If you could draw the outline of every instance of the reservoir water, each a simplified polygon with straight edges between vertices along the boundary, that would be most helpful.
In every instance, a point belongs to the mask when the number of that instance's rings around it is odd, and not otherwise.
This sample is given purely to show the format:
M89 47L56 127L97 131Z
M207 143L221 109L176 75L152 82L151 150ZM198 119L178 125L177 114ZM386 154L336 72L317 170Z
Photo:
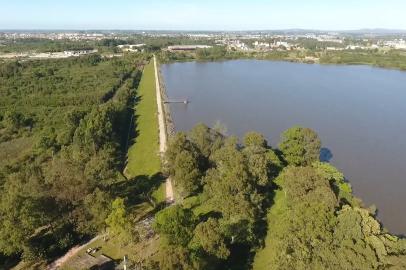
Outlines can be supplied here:
M162 65L161 69L169 98L186 98L192 102L188 104L171 104L171 112L177 130L188 130L201 121L211 126L218 121L227 127L228 133L241 136L248 131L254 130L263 133L268 139L272 146L277 147L281 132L295 125L309 127L318 132L324 147L324 157L343 172L352 185L356 196L362 199L366 205L375 204L378 209L378 217L389 231L396 234L406 234L406 217L405 213L406 195L406 72L362 66L311 65L295 63L251 60L238 60L234 61L200 63L194 62Z

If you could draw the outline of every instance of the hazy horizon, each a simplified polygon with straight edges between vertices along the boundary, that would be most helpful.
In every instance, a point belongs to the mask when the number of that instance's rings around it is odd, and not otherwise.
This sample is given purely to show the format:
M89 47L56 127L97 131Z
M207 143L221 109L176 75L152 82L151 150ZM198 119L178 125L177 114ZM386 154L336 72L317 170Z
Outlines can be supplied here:
M50 0L42 0L34 2L28 2L21 0L3 1L0 13L0 29L7 30L97 30L174 31L271 31L296 29L330 31L350 31L366 29L381 29L406 30L406 21L403 16L403 12L406 8L406 2L401 0L388 0L384 2L376 0L360 0L355 2L347 0L332 0L328 1L318 0L303 1L293 0L288 2L259 0L247 1L237 0L233 1L229 0L219 1L176 0L168 1L161 0L145 1L118 0L113 3L105 0L99 1L94 0L82 1L76 0L55 2Z
M371 28L349 29L307 29L303 28L269 29L256 29L234 30L216 29L212 30L204 29L199 30L187 29L134 29L94 28L93 29L89 28L65 28L18 28L14 29L10 28L0 28L0 31L18 31L22 32L27 31L32 31L36 32L45 31L43 32L62 31L68 32L77 31L82 31L86 32L93 31L102 31L139 32L202 32L207 33L214 32L212 33L221 32L285 32L313 32L338 32L342 33L357 32L390 32L388 33L405 32L406 34L406 29L377 28Z

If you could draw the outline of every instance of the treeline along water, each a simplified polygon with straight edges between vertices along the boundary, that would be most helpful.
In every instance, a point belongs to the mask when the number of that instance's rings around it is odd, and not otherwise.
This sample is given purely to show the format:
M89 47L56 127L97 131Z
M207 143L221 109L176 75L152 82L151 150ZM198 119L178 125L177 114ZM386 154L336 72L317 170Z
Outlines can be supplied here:
M378 209L378 216L386 228L393 233L406 234L406 217L404 209L406 202L406 108L406 72L362 66L311 65L294 63L250 60L225 61L224 62L178 63L162 65L162 73L165 81L167 93L170 98L186 98L192 103L186 104L170 104L173 117L177 130L189 130L200 121L213 126L218 120L226 126L229 134L241 135L250 130L256 130L266 135L274 147L278 145L280 132L294 125L310 127L318 132L323 142L322 158L329 161L341 170L352 184L356 196L360 197L366 205L375 204Z

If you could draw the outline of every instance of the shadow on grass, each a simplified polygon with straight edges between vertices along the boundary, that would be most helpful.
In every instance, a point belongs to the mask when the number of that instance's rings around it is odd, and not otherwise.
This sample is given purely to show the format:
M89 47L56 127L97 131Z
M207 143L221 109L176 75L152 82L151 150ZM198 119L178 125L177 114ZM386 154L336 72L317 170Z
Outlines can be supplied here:
M11 269L16 266L21 262L21 256L17 255L13 255L8 257L0 253L0 268L1 270L6 269Z
M244 244L235 244L230 247L231 254L229 258L221 265L219 269L230 270L246 270L251 269L253 258L255 254L252 250L250 245Z
M203 222L207 221L209 218L220 219L223 217L221 212L215 211L210 211L210 212L202 214L199 215L199 220L200 218L201 222Z
M128 162L128 151L132 145L134 145L137 138L139 134L139 131L137 127L138 115L136 114L136 110L134 109L139 103L142 99L142 97L140 96L136 96L130 103L131 105L127 108L126 109L126 116L123 117L128 124L129 122L128 129L126 132L122 131L123 137L122 135L121 141L122 149L123 153L125 153L123 156L123 169L127 166Z
M110 187L110 193L113 197L117 197L126 198L129 207L132 207L136 205L150 200L153 191L157 190L162 183L164 182L165 178L162 173L158 173L152 176L142 175L138 176L132 179L113 184Z
M139 134L139 131L136 124L138 119L138 115L136 115L136 108L141 101L143 97L139 95L139 88L143 73L144 72L139 70L144 68L144 65L137 65L137 72L133 79L132 87L134 95L133 98L128 101L126 110L126 114L123 119L128 123L128 129L126 132L122 131L123 136L121 138L121 145L123 146L122 150L124 154L123 159L123 170L127 166L128 162L128 151L130 147L134 144Z

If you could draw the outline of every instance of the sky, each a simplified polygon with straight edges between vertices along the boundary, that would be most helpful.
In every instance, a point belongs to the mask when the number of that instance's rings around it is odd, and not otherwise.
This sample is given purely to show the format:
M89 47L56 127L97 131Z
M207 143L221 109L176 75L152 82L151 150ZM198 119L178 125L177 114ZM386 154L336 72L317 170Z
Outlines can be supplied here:
M349 30L371 28L406 29L406 0L266 0L121 0L0 0L0 29L114 29L137 30L265 30L290 29Z

